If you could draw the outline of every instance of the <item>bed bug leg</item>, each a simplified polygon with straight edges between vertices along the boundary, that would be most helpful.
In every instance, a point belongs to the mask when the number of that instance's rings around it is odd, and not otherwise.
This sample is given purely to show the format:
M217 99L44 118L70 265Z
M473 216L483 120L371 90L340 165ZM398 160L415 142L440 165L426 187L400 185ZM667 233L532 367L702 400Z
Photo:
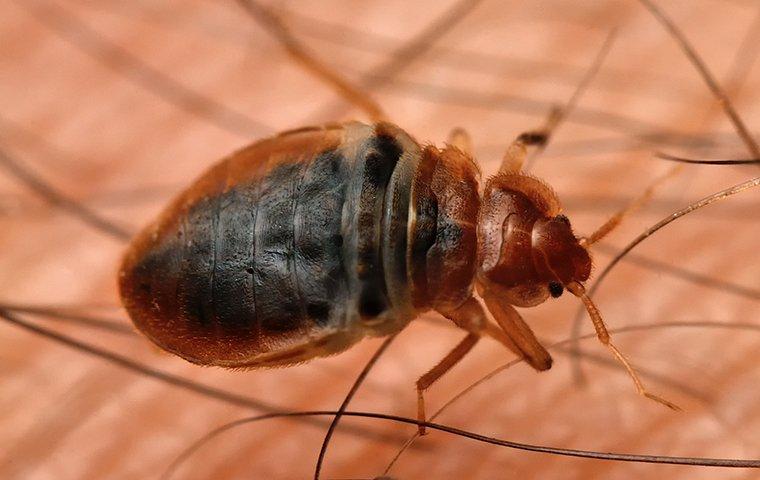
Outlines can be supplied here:
M617 212L591 234L587 237L583 237L579 239L581 245L587 248L605 237L621 224L623 219L631 213L643 206L652 196L657 188L667 180L681 171L684 166L678 165L669 170L663 175L654 181L637 197L632 200L620 210Z
M611 48L617 34L617 29L610 32L597 54L594 60L586 72L567 103L562 107L556 106L551 110L543 127L535 130L522 133L508 148L505 154L499 172L517 172L531 167L530 163L543 151L557 127L567 115L571 112L598 72ZM533 151L529 152L532 146Z
M426 418L423 392L453 367L473 348L480 338L479 333L470 333L441 360L438 364L425 374L418 379L416 383L418 404L418 419L424 422ZM423 436L426 432L424 425L419 425L419 434Z
M571 282L564 286L573 294L581 299L585 306L591 319L600 342L607 347L624 367L632 380L639 394L676 411L682 410L677 405L661 397L647 391L639 377L629 362L619 349L613 344L609 333L598 309L586 293L585 289L579 282Z
M484 308L477 299L471 297L458 308L452 312L442 312L447 318L451 320L459 327L470 333L433 368L417 380L418 419L424 422L426 418L424 400L424 391L458 363L475 345L482 335L488 335L501 343L514 353L523 358L537 370L545 370L551 367L552 361L551 356L538 341L530 328L510 305L502 306L501 303L487 306L496 319L499 325L495 325L489 321ZM425 427L420 425L419 430L421 435L425 435ZM488 298L493 301L494 296L487 292Z
M287 51L293 60L305 70L327 85L348 102L363 110L374 123L388 119L377 102L367 93L316 57L290 30L282 19L274 12L257 1L251 0L237 0L238 4Z
M470 333L434 367L418 379L416 383L418 406L418 418L421 422L426 420L423 392L458 363L475 345L483 334L490 334L487 329L488 325L488 318L481 304L473 297L471 297L455 310L450 312L440 312L447 318L451 320L460 328ZM419 430L420 435L425 435L425 427L420 425Z
M486 311L479 301L471 297L452 314L444 315L451 320L459 327L472 333L477 333L488 336L500 343L517 356L522 358L526 358L525 352L502 327L489 321Z
M521 133L510 145L505 152L499 172L517 172L521 171L526 160L530 155L540 153L548 142L554 129L561 119L563 115L563 110L559 107L555 107L551 111L545 123L541 128Z
M517 354L525 359L532 367L538 371L548 370L552 365L552 357L535 336L532 330L513 306L504 300L507 296L499 292L500 286L482 287L480 292L489 311L493 316L500 328L518 348Z
M466 154L472 157L473 153L473 147L472 140L470 136L467 131L460 127L456 127L450 132L447 143L452 146L460 150Z

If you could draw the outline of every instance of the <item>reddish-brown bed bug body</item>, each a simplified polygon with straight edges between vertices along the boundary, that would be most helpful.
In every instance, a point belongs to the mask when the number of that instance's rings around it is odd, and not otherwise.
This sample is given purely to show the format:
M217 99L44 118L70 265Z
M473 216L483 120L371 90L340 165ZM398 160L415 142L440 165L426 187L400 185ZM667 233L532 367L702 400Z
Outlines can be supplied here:
M455 146L423 146L398 127L385 121L370 125L354 122L291 131L255 143L219 162L176 198L157 220L139 234L127 252L119 275L122 300L137 328L159 346L194 363L235 368L284 366L343 351L365 336L382 336L398 332L423 311L435 309L469 334L444 360L417 381L420 419L424 419L422 392L468 353L482 335L492 336L539 370L549 369L553 360L513 306L534 306L567 289L585 302L601 340L627 366L641 393L647 394L619 351L612 345L598 311L586 295L581 283L589 277L592 262L586 248L593 242L575 237L554 193L546 184L521 171L527 147L546 141L540 132L520 136L510 148L500 171L486 182L483 194L479 195L479 169L469 154ZM490 321L482 304L472 295L475 286L496 322Z
M140 234L127 253L120 275L121 294L126 307L138 328L158 345L195 363L235 367L286 365L342 351L365 335L386 335L400 330L418 313L431 307L453 309L469 297L476 264L476 219L479 205L477 169L470 159L454 148L422 147L403 131L389 124L347 124L293 131L253 144L219 163L181 194L157 220Z
M418 418L425 421L423 392L464 357L483 335L491 336L540 371L550 368L553 361L514 306L535 306L566 289L583 301L600 339L627 369L639 393L670 407L676 406L647 392L624 356L612 343L601 316L581 284L590 276L591 260L587 248L612 230L632 207L622 211L587 238L576 238L553 190L522 170L530 148L544 145L566 111L554 110L543 128L519 135L507 150L498 173L479 191L480 170L470 155L470 139L464 130L455 129L446 147L423 146L386 118L378 103L331 68L313 57L277 16L254 1L241 2L246 11L270 33L302 67L372 118L373 125L352 122L290 131L252 144L215 165L171 203L161 216L138 235L126 253L119 275L121 299L136 327L159 346L194 363L235 368L285 366L343 351L363 337L395 334L421 313L433 308L468 333L450 353L417 381ZM611 42L611 34L568 104L570 109L601 64ZM473 293L476 287L493 319Z

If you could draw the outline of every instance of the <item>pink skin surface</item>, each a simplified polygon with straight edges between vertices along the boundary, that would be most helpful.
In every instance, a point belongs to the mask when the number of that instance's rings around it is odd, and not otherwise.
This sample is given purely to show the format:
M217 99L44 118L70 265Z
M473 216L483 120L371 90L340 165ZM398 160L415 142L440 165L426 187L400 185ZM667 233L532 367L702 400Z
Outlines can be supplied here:
M51 2L62 9L19 0L0 5L0 146L68 194L133 232L155 215L166 200L216 160L262 135L314 123L364 117L303 71L233 2L187 1L146 2L88 1ZM534 2L483 2L425 54L390 79L375 79L375 95L392 120L420 140L442 144L455 125L469 130L485 177L495 172L504 149L520 132L540 125L552 104L565 102L611 29L620 26L619 37L597 79L531 171L554 187L577 234L588 234L671 166L651 156L656 149L696 157L746 157L745 150L697 74L662 28L634 1L576 2L545 0ZM539 375L522 364L491 380L446 412L438 421L497 437L537 444L617 452L754 458L760 419L757 400L759 334L747 330L672 328L621 334L614 337L652 389L685 408L679 415L636 396L629 380L600 345L588 339L580 346L606 363L583 362L588 381L584 389L573 384L569 358L556 349L554 369ZM252 413L135 374L0 322L0 477L17 479L154 478L187 446L212 428ZM757 192L751 191L681 219L644 242L635 252L641 263L623 262L594 297L610 328L670 321L753 322L760 306ZM118 303L115 274L124 245L43 202L5 172L0 179L0 302L70 306L129 325ZM335 409L380 340L365 341L342 355L287 369L240 372L198 367L158 351L141 337L116 335L71 324L36 320L41 324L154 367L290 409ZM284 2L284 15L294 32L327 62L354 80L387 61L390 53L445 10L441 1ZM432 432L391 471L395 478L655 478L753 478L755 471L613 463L515 452ZM173 478L308 478L326 428L275 420L233 430L196 453ZM742 88L729 81L736 53L757 12L755 2L661 1L727 88L750 128L760 126L760 68L750 69ZM460 340L462 333L443 322L417 321L404 331L370 375L350 408L415 416L414 382ZM651 224L690 202L756 175L756 167L689 166L593 251L595 276L614 252ZM412 427L344 419L344 423L398 436L387 443L338 429L325 461L325 478L368 478L380 474ZM487 338L425 395L431 413L459 390L514 356ZM547 344L567 338L579 300L568 294L520 313ZM175 83L156 87L155 79L126 61L123 52L223 107L193 101L184 109L145 89L144 84L177 94ZM60 32L78 28L60 19L73 16L122 50L87 49L63 39ZM668 145L668 132L705 136L718 144L705 150ZM696 284L670 274L675 267L699 276ZM208 120L208 111L225 112L223 119ZM713 288L718 281L731 283L730 290ZM584 316L583 332L592 331Z

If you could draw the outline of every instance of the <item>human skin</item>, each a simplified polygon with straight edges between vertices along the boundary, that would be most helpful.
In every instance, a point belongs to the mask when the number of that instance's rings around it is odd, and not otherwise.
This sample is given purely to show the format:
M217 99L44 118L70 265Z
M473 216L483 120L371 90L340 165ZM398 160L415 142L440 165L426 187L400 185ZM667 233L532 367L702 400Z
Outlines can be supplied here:
M172 196L216 160L264 135L313 123L366 118L301 69L233 2L76 2L64 3L64 10L178 83L237 112L209 121L209 105L196 103L184 108L149 91L118 52L105 51L109 67L50 31L61 12L43 4L34 16L26 1L0 6L0 55L4 80L0 84L0 146L63 191L131 232L148 222ZM713 158L746 157L747 153L708 90L671 38L636 1L483 2L422 56L371 91L391 119L421 142L443 143L454 126L469 131L485 177L494 172L507 145L520 133L540 125L552 105L566 102L610 30L619 26L618 38L602 70L531 170L555 189L578 235L591 232L672 165L651 156L654 151ZM553 369L540 375L522 364L486 383L439 418L440 422L505 439L570 448L665 455L753 458L759 416L756 401L758 334L753 331L683 327L627 333L614 337L653 391L679 404L685 411L676 414L636 395L628 377L615 366L584 360L585 386L579 387L571 377L571 359L557 350ZM0 325L2 478L155 478L192 441L225 422L260 412L226 404L142 376L6 324ZM677 321L754 322L760 300L757 193L751 190L682 218L645 241L635 252L646 259L619 265L594 298L610 328ZM15 178L4 173L0 179L0 302L78 307L129 325L118 303L116 273L124 245L41 200ZM237 371L198 367L160 352L140 337L115 335L71 323L35 322L156 368L262 400L286 410L335 410L379 340L366 340L341 355L286 369ZM547 478L752 478L754 471L616 463L511 451L433 432L403 457L391 473L396 478L500 478L505 476ZM437 2L330 2L285 3L284 19L318 56L356 82L447 8ZM302 478L310 476L326 426L274 419L226 433L191 457L174 478ZM750 68L743 85L730 80L735 54L758 12L751 2L700 2L662 2L721 80L751 130L760 125L759 68ZM431 313L406 328L375 367L350 408L415 417L414 382L461 339L462 333ZM690 202L756 175L756 167L689 166L595 249L591 283L615 252L647 227ZM402 440L416 429L372 420L344 419L333 439L324 467L325 478L369 478L382 472ZM485 338L465 360L430 389L425 398L431 413L466 385L514 357L495 342ZM520 312L546 344L567 338L579 301L568 295ZM396 39L361 41L332 26L350 46L317 38L326 30L303 15ZM673 143L667 132L701 135L718 142L712 149L687 148ZM594 340L585 340L582 350L607 363L613 359ZM478 98L444 97L442 87L472 90ZM451 48L502 57L500 61L450 54ZM393 435L391 442L358 433L348 426ZM525 97L540 104L505 100L508 95ZM627 117L625 124L592 111ZM592 329L584 315L583 333Z

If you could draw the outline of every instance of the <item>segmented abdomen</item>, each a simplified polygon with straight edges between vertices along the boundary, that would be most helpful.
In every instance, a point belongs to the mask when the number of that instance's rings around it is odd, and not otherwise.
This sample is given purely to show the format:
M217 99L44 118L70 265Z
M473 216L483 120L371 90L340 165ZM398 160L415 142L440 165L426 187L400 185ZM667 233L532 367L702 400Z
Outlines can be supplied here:
M123 301L137 327L158 345L193 362L234 367L289 364L342 350L366 334L381 334L402 327L412 316L406 277L407 227L410 189L419 154L417 144L397 129L391 131L358 124L293 132L256 143L216 165L177 198L161 216L135 239L125 258L119 278Z

